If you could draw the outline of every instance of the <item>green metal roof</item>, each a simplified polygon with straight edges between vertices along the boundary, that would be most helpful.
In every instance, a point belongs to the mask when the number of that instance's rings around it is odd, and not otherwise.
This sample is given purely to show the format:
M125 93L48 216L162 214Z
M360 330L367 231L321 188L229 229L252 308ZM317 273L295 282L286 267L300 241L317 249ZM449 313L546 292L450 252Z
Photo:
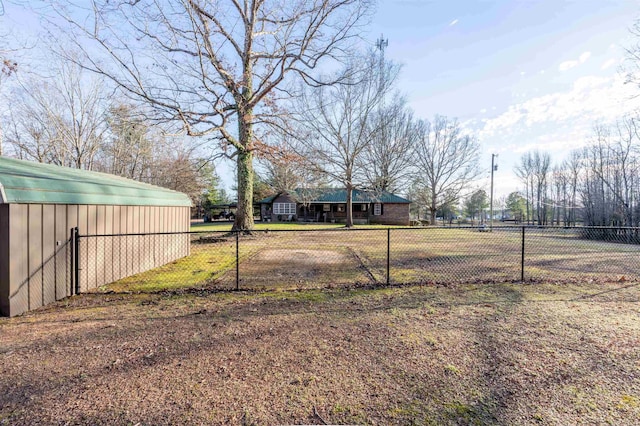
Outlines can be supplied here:
M371 192L360 190L353 190L352 197L353 202L358 203L368 203L372 202L385 203L395 203L408 204L412 201L386 191L378 192ZM345 189L327 188L329 189L318 189L316 194L311 202L316 203L346 203L347 193ZM276 194L257 202L260 204L269 204L281 194ZM296 198L296 191L288 192L294 198Z
M171 190L109 174L20 160L0 157L0 203L39 204L79 204L94 205L191 206L191 199L185 194Z

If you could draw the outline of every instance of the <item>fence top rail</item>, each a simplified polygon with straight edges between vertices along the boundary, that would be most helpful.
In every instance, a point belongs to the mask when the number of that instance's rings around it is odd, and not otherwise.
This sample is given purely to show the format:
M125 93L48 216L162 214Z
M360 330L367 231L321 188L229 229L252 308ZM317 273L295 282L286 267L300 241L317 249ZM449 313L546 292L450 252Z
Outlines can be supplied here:
M640 233L640 227L619 227L597 226L577 226L523 225L483 226L459 226L434 226L418 227L414 226L402 227L348 228L344 227L338 228L318 228L296 229L260 229L249 231L254 234L275 233L294 233L317 232L364 232L413 231L446 230L473 230L490 232L492 231L509 230L509 231L526 229L531 230L538 229L584 231L599 230L622 231L632 231ZM78 234L78 238L113 237L138 236L161 235L186 235L227 234L234 235L238 233L245 233L245 231L219 230L199 230L195 231L155 232L122 233L114 234Z

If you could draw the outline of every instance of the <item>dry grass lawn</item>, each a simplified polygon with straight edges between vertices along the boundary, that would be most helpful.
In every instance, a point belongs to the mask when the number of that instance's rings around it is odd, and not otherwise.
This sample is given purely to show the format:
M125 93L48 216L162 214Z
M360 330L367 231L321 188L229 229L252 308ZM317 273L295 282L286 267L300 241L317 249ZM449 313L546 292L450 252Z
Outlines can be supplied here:
M125 424L137 425L188 424L448 424L543 425L640 423L640 288L638 282L591 283L574 284L472 284L468 285L246 292L191 290L142 294L86 294L12 319L0 318L0 424Z

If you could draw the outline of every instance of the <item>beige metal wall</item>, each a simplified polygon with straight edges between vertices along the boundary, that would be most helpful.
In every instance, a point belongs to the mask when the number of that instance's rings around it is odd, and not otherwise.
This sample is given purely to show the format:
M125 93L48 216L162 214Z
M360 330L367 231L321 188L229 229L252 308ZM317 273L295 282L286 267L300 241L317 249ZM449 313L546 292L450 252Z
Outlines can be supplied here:
M9 309L9 268L10 270L9 257L10 246L9 239L9 205L5 204L0 204L0 313L8 315Z
M190 247L188 234L168 235L129 235L141 233L184 232L189 231L190 217L190 207L75 205L5 204L0 206L0 314L7 316L13 316L63 298L72 294L71 248L69 242L72 228L77 226L81 235L127 234L115 237L88 237L80 239L80 291L84 292L119 279L160 266L189 254Z

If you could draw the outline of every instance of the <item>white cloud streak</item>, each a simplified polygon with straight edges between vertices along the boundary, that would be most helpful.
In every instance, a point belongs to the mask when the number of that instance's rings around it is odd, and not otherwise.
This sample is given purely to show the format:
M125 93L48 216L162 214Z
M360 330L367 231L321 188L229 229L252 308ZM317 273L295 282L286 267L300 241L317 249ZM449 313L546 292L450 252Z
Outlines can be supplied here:
M602 64L601 69L604 70L605 70L616 64L617 61L614 59L610 59L608 60Z
M565 61L561 63L560 64L558 70L563 72L575 67L579 64L579 62L575 60L570 60L572 61Z
M570 60L562 62L559 65L558 70L562 72L566 71L579 65L587 61L591 56L591 52L587 51L581 54L577 60Z
M586 76L576 80L570 90L537 97L509 106L506 111L494 118L482 120L479 136L484 140L493 140L497 138L516 140L529 139L528 144L520 145L518 150L529 149L534 146L551 150L565 148L556 135L570 133L575 136L570 138L572 144L584 136L596 122L611 122L624 114L640 108L640 98L631 99L631 95L621 76L607 77ZM545 143L543 135L550 139Z
M460 21L457 19L453 19L455 20L452 20L449 24L450 27L455 25Z
M587 51L583 53L579 56L579 62L582 63L586 62L590 57L591 56L591 52Z

